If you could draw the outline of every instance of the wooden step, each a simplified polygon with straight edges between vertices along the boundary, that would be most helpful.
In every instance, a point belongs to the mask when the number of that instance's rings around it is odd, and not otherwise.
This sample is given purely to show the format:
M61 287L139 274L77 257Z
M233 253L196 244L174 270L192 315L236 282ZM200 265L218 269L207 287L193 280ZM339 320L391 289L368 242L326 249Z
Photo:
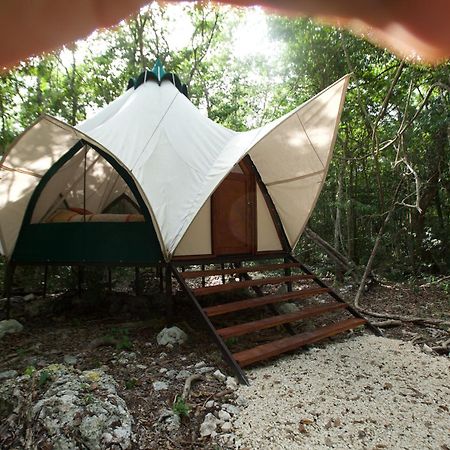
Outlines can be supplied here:
M348 304L334 302L324 305L305 308L295 312L281 315L277 315L259 320L236 325L216 330L217 332L223 339L244 335L260 330L298 321L301 320L317 316L340 309L345 309Z
M319 328L313 331L285 338L269 343L261 345L233 354L233 356L240 366L244 367L256 362L273 357L286 352L294 350L303 346L308 345L357 327L366 323L366 319L352 318L336 323L332 325Z
M186 279L193 278L205 277L230 274L229 275L245 273L254 272L263 272L273 270L277 270L293 268L299 267L301 265L298 263L280 263L278 264L273 264L254 266L241 267L237 268L221 269L199 270L182 272L181 276Z
M282 294L269 295L261 297L255 297L239 301L204 308L204 312L210 317L218 316L229 313L256 307L284 302L290 300L298 300L322 294L330 291L330 288L313 288L311 289L305 289Z
M212 294L246 288L254 286L259 286L271 284L280 284L288 282L292 282L311 279L315 279L315 275L296 275L292 276L288 276L272 277L255 279L216 285L199 288L191 289L195 296L200 296Z

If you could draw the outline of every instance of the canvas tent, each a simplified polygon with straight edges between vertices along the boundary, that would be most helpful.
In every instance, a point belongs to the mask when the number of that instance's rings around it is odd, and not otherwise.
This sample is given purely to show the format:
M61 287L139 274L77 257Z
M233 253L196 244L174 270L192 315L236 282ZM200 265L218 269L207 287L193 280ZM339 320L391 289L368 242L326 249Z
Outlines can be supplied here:
M175 257L214 255L219 252L258 253L293 249L315 205L328 169L349 77L342 78L291 112L260 128L245 132L235 132L209 120L189 101L179 80L156 65L152 71L147 70L126 92L89 119L73 127L47 115L42 116L16 140L0 163L0 245L9 260L16 263L39 262L61 263L90 262L156 263L161 260L169 261ZM228 209L236 207L235 216L249 214L242 226L250 231L252 246L239 248L219 246L217 240L228 234L226 229L215 230L222 214L221 198ZM230 199L220 186L227 186L228 192L241 193ZM250 178L254 180L252 189L246 184Z

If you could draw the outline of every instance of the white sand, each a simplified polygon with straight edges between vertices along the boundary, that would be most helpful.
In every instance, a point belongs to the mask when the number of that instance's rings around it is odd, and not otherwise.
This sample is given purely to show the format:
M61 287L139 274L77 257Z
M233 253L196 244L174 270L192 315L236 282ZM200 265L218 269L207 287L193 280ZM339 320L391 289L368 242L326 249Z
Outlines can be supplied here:
M249 399L249 406L241 412L235 424L238 448L257 450L303 449L308 450L333 449L374 449L443 450L450 449L450 358L427 355L409 343L364 334L351 337L342 342L331 343L286 357L264 367L250 370L251 387L239 387L239 394Z

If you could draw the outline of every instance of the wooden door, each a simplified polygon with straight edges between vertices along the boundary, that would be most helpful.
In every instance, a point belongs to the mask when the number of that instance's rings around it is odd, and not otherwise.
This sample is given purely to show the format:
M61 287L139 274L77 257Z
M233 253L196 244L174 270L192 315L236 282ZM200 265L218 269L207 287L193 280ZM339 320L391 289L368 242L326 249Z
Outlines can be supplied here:
M211 198L212 226L212 236L213 252L215 256L228 255L253 254L256 250L256 207L255 178L242 163L241 166L236 166L234 170L228 175L215 191Z

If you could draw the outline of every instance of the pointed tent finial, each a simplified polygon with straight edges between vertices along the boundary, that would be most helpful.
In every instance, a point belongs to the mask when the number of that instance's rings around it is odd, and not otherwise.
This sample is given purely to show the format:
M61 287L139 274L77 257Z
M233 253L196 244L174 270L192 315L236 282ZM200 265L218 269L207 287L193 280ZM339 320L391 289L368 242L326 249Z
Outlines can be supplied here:
M164 69L163 65L159 58L157 58L153 67L152 71L157 78L160 84L162 79L166 73Z

